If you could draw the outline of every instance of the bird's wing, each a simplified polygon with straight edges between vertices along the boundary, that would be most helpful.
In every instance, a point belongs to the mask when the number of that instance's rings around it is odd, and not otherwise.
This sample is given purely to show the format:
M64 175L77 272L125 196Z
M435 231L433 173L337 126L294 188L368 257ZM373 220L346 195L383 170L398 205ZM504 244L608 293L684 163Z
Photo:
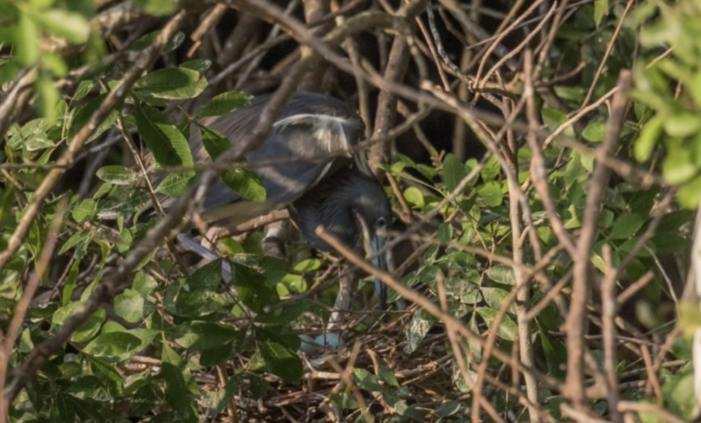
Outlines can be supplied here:
M260 147L246 156L250 164L270 162L269 166L257 167L253 169L259 176L273 208L286 205L298 198L309 188L314 185L328 172L349 164L344 158L310 161L304 158L321 157L336 149L323 141L333 138L350 146L355 142L362 127L359 121L342 102L329 97L312 94L296 94L289 102L274 125L268 137ZM267 95L256 99L248 108L236 111L218 118L208 126L217 131L231 141L235 149L243 150L244 146L237 144L255 125L260 114L267 101ZM205 210L217 209L217 213L209 214L220 216L237 207L229 208L230 203L241 202L241 197L219 180L207 193L204 206ZM201 142L199 131L195 130L190 138L197 163L210 160Z

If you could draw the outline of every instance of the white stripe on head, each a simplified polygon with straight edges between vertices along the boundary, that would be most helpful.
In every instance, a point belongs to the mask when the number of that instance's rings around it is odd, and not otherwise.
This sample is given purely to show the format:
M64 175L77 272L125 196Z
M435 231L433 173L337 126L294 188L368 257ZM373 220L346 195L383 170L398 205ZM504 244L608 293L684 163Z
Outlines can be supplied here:
M276 122L273 126L284 130L285 127L291 125L309 125L312 129L312 136L322 147L327 152L349 151L351 147L350 141L346 133L346 128L351 127L361 127L356 119L349 119L336 116L319 114L297 114L282 119Z

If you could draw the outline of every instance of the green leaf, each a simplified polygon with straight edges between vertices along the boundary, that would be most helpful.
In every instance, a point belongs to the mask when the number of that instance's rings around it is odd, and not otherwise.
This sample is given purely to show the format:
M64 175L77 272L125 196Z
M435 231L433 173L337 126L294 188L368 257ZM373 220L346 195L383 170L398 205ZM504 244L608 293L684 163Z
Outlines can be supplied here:
M118 190L100 203L98 214L99 217L116 219L117 217L124 216L134 213L142 209L150 200L149 194L143 190Z
M141 344L141 340L135 336L124 332L111 332L104 333L99 336L84 348L83 352L90 355L103 358L111 362L119 362L125 360L138 351Z
M222 177L222 181L231 189L245 199L250 201L261 202L266 200L267 194L259 176L254 172L244 169L236 168L226 172ZM203 126L199 126L201 133L203 145L210 156L213 161L232 146L230 141L225 137L216 131Z
M35 83L35 88L38 95L38 107L42 116L44 117L49 125L53 125L58 116L57 111L57 104L60 99L60 94L56 85L48 73L44 71L41 71Z
M140 179L139 175L131 169L118 165L113 165L109 166L104 166L97 171L96 176L103 181L116 185L130 185L136 182Z
M85 199L80 203L73 208L72 212L72 216L74 220L78 223L82 223L91 219L96 215L97 211L97 204L95 200L91 199Z
M478 188L478 195L485 200L488 206L492 207L496 207L502 204L504 195L502 191L500 183L495 181L491 181Z
M169 405L175 410L193 416L196 414L196 409L195 396L189 391L188 386L182 371L174 365L163 361L160 375L162 376L165 382L165 398Z
M609 0L596 0L594 3L594 21L597 28L600 26L601 21L609 12Z
M645 223L645 219L641 216L637 214L625 214L618 218L614 223L609 237L612 239L627 239L633 237Z
M495 282L507 285L515 285L515 277L513 269L509 266L502 264L498 264L486 270L487 276Z
M256 333L258 349L266 364L270 372L280 377L287 382L293 384L298 384L301 380L303 373L302 361L297 355L295 351L291 349L286 345L278 341L272 334L268 334L259 329Z
M151 15L158 16L163 16L171 14L177 10L177 3L173 0L131 0L131 4L147 13Z
M191 324L178 327L178 334L174 341L185 348L201 350L215 348L236 341L242 340L242 334L233 328L222 324L205 322L192 322Z
M266 278L253 268L237 263L230 263L232 268L232 280L236 288L239 298L243 304L250 308L254 312L259 313L263 311L265 306L274 304L280 299L276 290L266 284Z
M170 124L166 116L154 108L147 105L140 106L136 105L135 111L136 125L143 140L152 153L155 160L161 166L180 166L191 167L193 164L192 156L188 142L182 134L175 126Z
M321 268L321 260L312 258L313 259L306 259L299 262L292 268L296 272L313 272Z
M501 321L499 327L497 328L499 337L508 341L514 341L517 336L517 324L506 314ZM494 330L493 323L498 313L498 310L490 308L481 308L476 311L485 321L490 330Z
M65 39L72 44L80 44L86 42L90 34L90 25L87 19L80 14L64 10L56 9L52 9L37 15L37 20L43 25L46 30L54 35Z
M681 206L687 209L696 209L701 201L701 176L699 176L687 183L682 186L677 194L677 200Z
M650 157L662 130L663 120L660 115L656 115L647 122L641 131L639 136L634 145L634 155L637 161L641 163L648 160Z
M121 317L127 322L134 323L141 321L145 314L145 306L146 302L143 296L135 290L127 289L121 294L117 295L114 299L114 310L115 314Z
M236 375L231 377L223 389L216 391L211 391L207 392L202 402L202 408L210 410L210 416L213 417L222 412L229 404L234 397L243 379L241 375Z
M447 191L451 192L456 189L459 183L466 177L467 173L465 167L460 159L454 154L450 153L445 158L443 164L443 178Z
M422 193L418 188L414 187L408 187L404 192L404 196L407 201L413 206L418 209L423 208L425 204L424 197Z
M20 15L18 24L15 30L14 38L17 54L17 58L22 65L26 67L32 66L38 61L40 54L40 38L39 29L35 21L30 17L28 13L22 12Z
M68 139L72 139L88 122L94 113L101 105L108 94L102 94L92 99L76 110L73 116L68 133ZM88 143L98 137L103 133L114 126L119 116L119 112L117 110L113 110L101 124L97 128L89 138Z
M687 181L696 175L697 170L688 151L680 146L669 151L662 164L663 170L663 175L666 182L673 185L680 184Z
M161 31L155 31L145 35L141 37L132 44L129 49L133 51L140 51L145 49L152 45L157 38ZM166 54L173 51L181 45L184 41L186 37L183 32L177 32L173 37L162 49L161 53Z
M238 91L230 91L218 95L209 100L206 104L199 109L196 117L201 118L215 116L220 116L233 110L237 110L245 107L249 105L253 98L250 94Z
M151 72L141 77L134 86L134 93L145 98L152 98L166 100L177 100L190 99L199 95L207 87L207 81L200 73L194 70L183 68L167 68Z
M583 130L582 135L584 138L591 142L599 142L603 141L605 135L606 127L606 122L592 122Z
M191 60L180 64L179 67L182 68L193 70L203 75L208 71L211 66L213 61L206 59L194 59L196 60Z
M689 112L683 111L666 117L663 121L663 125L666 133L674 137L682 138L697 133L701 127L701 118L697 114L693 114Z
M189 172L184 174L169 174L159 185L156 190L156 192L162 193L171 197L179 197L185 194L196 178L194 174Z

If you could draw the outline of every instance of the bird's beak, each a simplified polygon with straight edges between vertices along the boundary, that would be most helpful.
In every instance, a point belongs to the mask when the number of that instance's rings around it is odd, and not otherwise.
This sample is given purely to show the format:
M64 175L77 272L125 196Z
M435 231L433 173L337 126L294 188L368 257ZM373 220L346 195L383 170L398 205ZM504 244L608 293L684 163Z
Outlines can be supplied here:
M384 272L387 271L386 253L383 249L385 242L384 234L375 234L371 236L371 232L367 223L356 211L352 211L362 232L362 237L363 245L366 255L370 257L371 262L374 267ZM386 287L378 277L375 277L375 290L380 310L386 310L387 292Z
M385 236L376 235L370 240L371 248L370 255L373 266L385 272L387 271L386 253L383 249L385 244ZM376 276L374 280L375 286L375 290L380 310L386 310L387 294L387 289L384 283Z

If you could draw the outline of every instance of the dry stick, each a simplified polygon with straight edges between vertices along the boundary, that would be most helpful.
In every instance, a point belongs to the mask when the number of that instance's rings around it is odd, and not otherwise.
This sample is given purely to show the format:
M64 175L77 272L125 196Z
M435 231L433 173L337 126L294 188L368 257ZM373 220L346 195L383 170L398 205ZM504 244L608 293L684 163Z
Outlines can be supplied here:
M617 311L617 304L615 294L617 273L612 262L611 253L611 249L609 245L604 245L602 252L605 264L605 273L601 289L602 307L602 323L601 328L603 340L603 365L607 383L607 391L608 409L610 414L610 418L613 423L622 423L622 417L617 409L617 406L620 398L619 391L618 377L616 373L616 343L617 329L614 321Z
M613 50L616 41L620 32L625 19L635 0L628 0L625 8L619 19L618 23L607 46L604 56L601 61L585 98L581 107L585 107L590 100L596 87L598 81L603 72L604 69L607 64L607 61Z
M201 41L205 34L213 28L221 19L228 9L227 5L217 4L212 8L211 8L203 19L198 27L191 35L190 39L194 42L186 55L190 59L201 44Z
M480 81L482 73L486 65L487 60L493 50L501 41L505 37L536 9L545 0L537 0L519 17L510 25L505 30L501 32L487 50L483 56L475 76L475 80ZM485 85L483 82L479 84L481 88ZM534 33L538 33L535 30Z
M583 224L578 241L576 254L572 257L574 261L573 272L573 281L570 310L566 320L567 336L567 362L566 395L573 403L575 409L581 410L586 408L586 399L584 389L583 358L586 309L589 295L590 259L592 249L596 238L599 216L602 204L602 200L607 188L611 172L609 168L602 165L597 165L588 183L588 192L583 220ZM631 72L624 70L620 74L617 84L620 88L614 97L612 102L611 113L603 142L597 150L608 157L615 154L619 141L620 131L624 122L627 109L627 94L632 84Z
M649 389L653 389L651 390L654 391L658 403L662 404L664 401L663 395L660 383L655 370L649 350L647 345L640 345L639 347L642 355L648 377L646 388L646 394L649 395Z
M532 51L526 50L524 57L525 82L524 95L527 99L527 112L530 130L527 135L527 141L530 147L533 157L531 163L530 174L533 184L541 198L541 201L548 214L551 226L560 243L572 257L576 254L576 248L558 213L549 190L549 185L547 179L546 163L539 144L537 135L535 131L539 126L534 95L532 67Z
M525 37L523 41L515 48L499 60L495 64L485 75L479 82L479 89L483 89L492 75L500 69L503 64L513 57L517 55L520 51L528 46L530 40L540 33L542 28L545 24L552 16L556 10L557 3L553 3L553 5L544 17L540 21L537 26L533 29L529 35Z
M215 234L213 241L219 239L241 234L255 230L271 223L287 219L289 219L289 212L286 208L282 210L275 210L267 214L250 220L237 225L232 228L223 228Z
M460 334L477 342L483 349L488 347L486 340L468 328L458 319L444 312L427 298L400 283L390 274L374 267L354 252L342 244L337 239L319 226L314 232L353 264L373 276L378 278L389 287L396 291L399 295L408 300L415 303L437 318L444 322L450 322ZM550 376L544 374L534 368L529 368L518 362L513 362L509 354L497 348L492 351L493 356L504 363L512 365L517 371L530 373L550 389L560 391L561 385L557 380Z
M12 121L12 118L17 114L18 110L21 110L29 99L31 92L30 88L37 76L37 68L33 68L25 71L22 75L18 77L16 81L8 91L0 104L0 139L4 138L4 135L7 131Z
M65 167L72 166L76 155L98 127L111 112L120 105L131 87L141 75L161 54L161 48L180 28L185 23L186 11L181 11L165 26L154 44L142 53L136 63L125 75L120 82L108 95L86 124L76 135L56 163L60 168L52 169L45 177L34 193L32 200L22 213L22 217L9 240L6 250L0 253L0 272L21 246L43 202L50 193L65 171Z
M21 299L18 303L9 326L7 334L3 339L1 330L0 334L0 377L0 394L4 392L8 366L15 341L18 336L33 297L39 285L41 276L45 273L54 250L57 240L57 235L63 222L63 219L66 207L66 201L62 200L59 204L48 232L45 243L39 256L35 270L31 275L26 285ZM6 423L8 416L10 400L4 395L0 395L0 423Z
M542 149L544 149L550 145L560 134L577 122L583 117L589 113L595 110L604 103L618 91L619 87L614 87L594 103L586 107L581 108L571 117L560 125L544 140Z
M383 89L378 96L378 103L374 126L374 136L382 136L395 125L398 99L397 95L387 89ZM409 48L403 36L398 34L393 41L386 69L385 68L384 79L391 81L401 81L405 75L409 62L410 53ZM382 171L378 165L386 163L391 155L391 142L374 145L369 151L368 162L371 167L375 169L375 176L382 181Z
M645 286L654 278L654 274L652 271L648 271L641 277L635 282L628 286L622 293L618 295L617 299L617 303L619 307L626 303L629 300L641 289Z

